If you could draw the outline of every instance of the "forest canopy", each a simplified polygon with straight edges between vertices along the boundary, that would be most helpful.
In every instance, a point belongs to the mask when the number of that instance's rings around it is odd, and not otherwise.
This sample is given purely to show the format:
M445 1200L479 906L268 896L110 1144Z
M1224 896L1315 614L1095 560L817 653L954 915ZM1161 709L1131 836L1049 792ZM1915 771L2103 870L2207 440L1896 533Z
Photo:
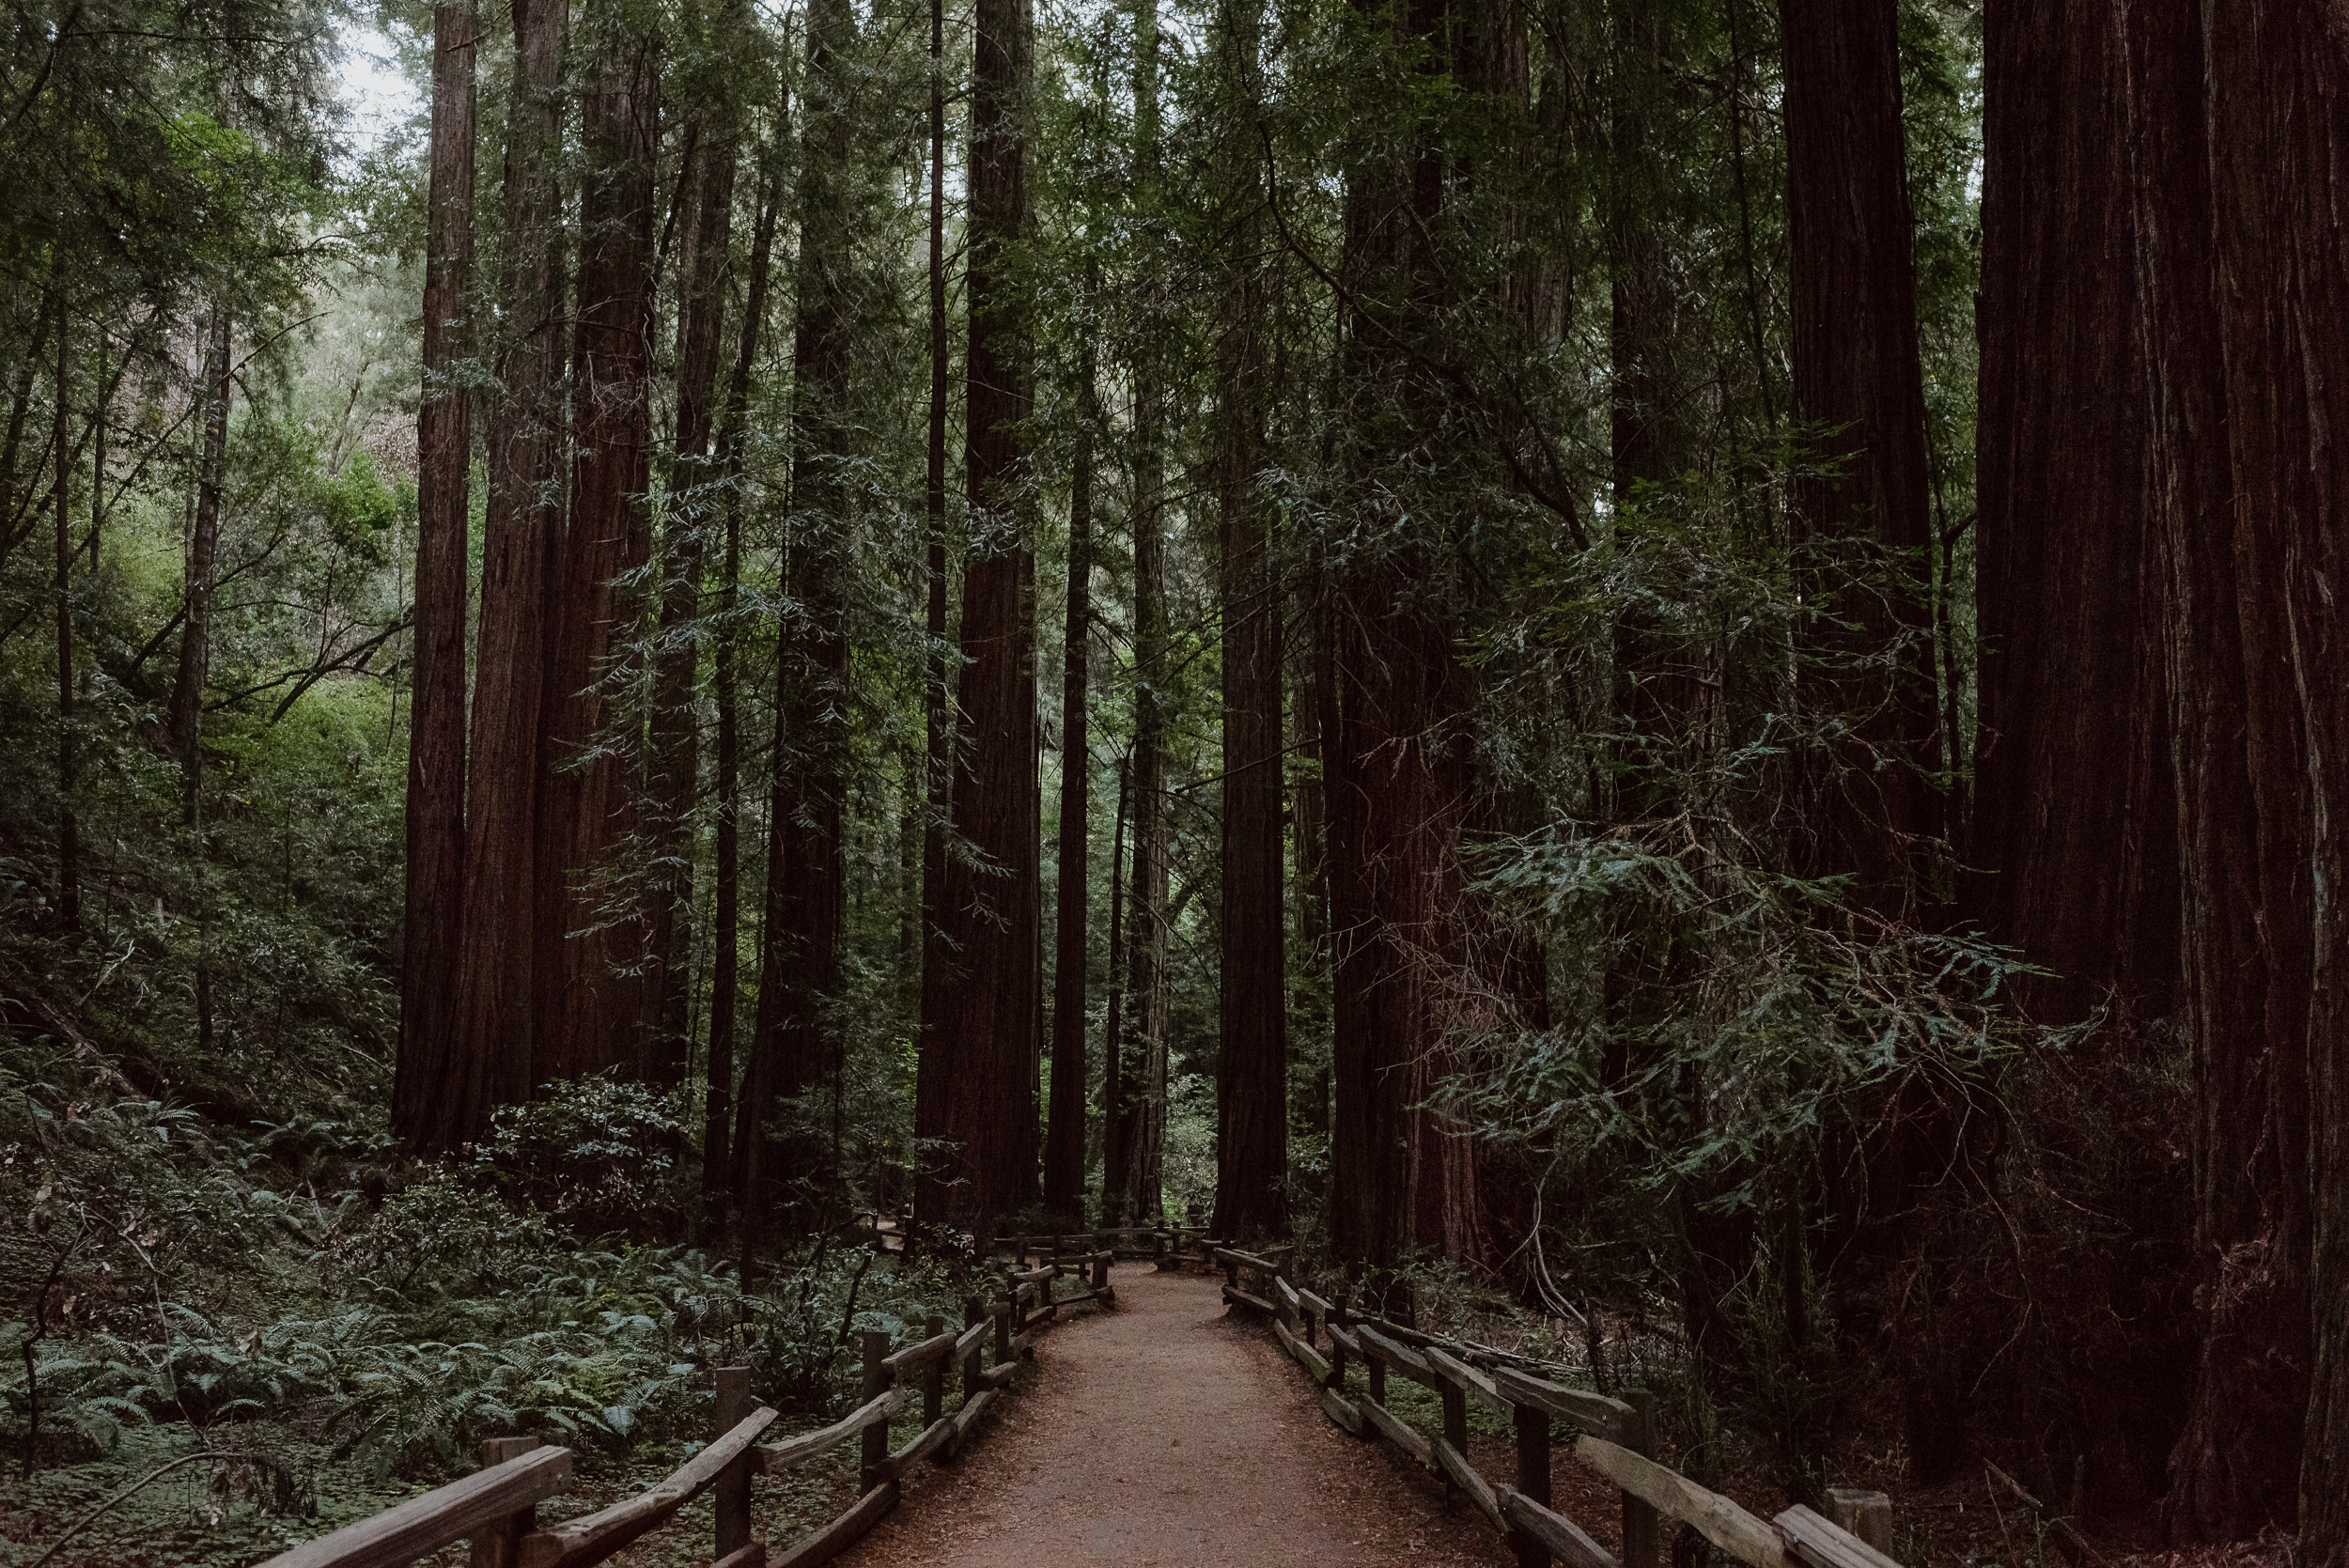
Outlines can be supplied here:
M1128 1225L1297 1245L1329 1290L1401 1313L1472 1314L1602 1390L1644 1376L1688 1475L1757 1467L1811 1498L1864 1447L1925 1492L1996 1462L2094 1532L2142 1547L2295 1535L2298 1562L2349 1565L2349 25L2282 0L2127 8L2077 0L579 0L349 7L297 0L11 0L0 85L0 1258L7 1440L27 1477L227 1429L271 1433L254 1472L428 1477L525 1421L621 1452L677 1436L698 1372L741 1355L816 1413L848 1397L850 1324L958 1303L1001 1237ZM910 1250L884 1283L865 1245L900 1215Z

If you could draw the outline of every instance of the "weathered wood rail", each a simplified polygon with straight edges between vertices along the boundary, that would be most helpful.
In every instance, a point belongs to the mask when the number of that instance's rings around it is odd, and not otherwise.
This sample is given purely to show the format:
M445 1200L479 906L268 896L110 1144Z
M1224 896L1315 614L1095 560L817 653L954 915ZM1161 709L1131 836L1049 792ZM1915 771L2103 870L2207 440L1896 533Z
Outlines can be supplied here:
M964 1327L951 1331L933 1314L921 1340L894 1350L888 1333L863 1333L862 1403L845 1418L818 1430L761 1444L778 1412L752 1401L750 1368L716 1369L716 1431L712 1443L661 1483L592 1514L541 1527L536 1505L568 1489L573 1479L572 1452L524 1436L488 1439L478 1472L273 1558L261 1568L397 1568L458 1541L469 1541L471 1568L590 1568L672 1520L704 1492L715 1492L714 1568L814 1568L867 1532L898 1501L900 1481L923 1459L955 1457L988 1408L1006 1392L1020 1361L1062 1310L1089 1300L1113 1304L1109 1250L1069 1255L1012 1275L1006 1296L966 1303ZM753 1483L805 1464L854 1438L860 1442L859 1496L845 1512L783 1550L752 1540ZM899 1448L888 1447L891 1418L919 1404L923 1429ZM1083 1288L1056 1297L1052 1281L1075 1271ZM946 1411L949 1379L959 1375L958 1407Z
M1902 1568L1890 1556L1890 1510L1880 1493L1830 1493L1840 1523L1798 1504L1767 1522L1654 1460L1652 1402L1646 1389L1627 1389L1618 1399L1560 1385L1511 1366L1500 1356L1348 1310L1295 1285L1289 1258L1213 1246L1212 1258L1224 1271L1223 1299L1266 1314L1282 1347L1314 1378L1324 1413L1358 1437L1382 1436L1467 1500L1511 1544L1520 1568L1662 1568L1664 1518L1688 1526L1750 1568ZM1619 1488L1622 1552L1620 1561L1552 1505L1553 1419L1572 1427L1571 1454ZM1467 1405L1472 1400L1509 1418L1515 1434L1517 1483L1496 1485L1480 1473L1469 1458ZM1427 1436L1387 1407L1388 1377L1397 1374L1436 1392L1442 1405L1441 1433ZM1346 1369L1355 1362L1364 1368L1365 1398L1349 1397ZM1854 1525L1876 1539L1865 1540L1843 1526Z

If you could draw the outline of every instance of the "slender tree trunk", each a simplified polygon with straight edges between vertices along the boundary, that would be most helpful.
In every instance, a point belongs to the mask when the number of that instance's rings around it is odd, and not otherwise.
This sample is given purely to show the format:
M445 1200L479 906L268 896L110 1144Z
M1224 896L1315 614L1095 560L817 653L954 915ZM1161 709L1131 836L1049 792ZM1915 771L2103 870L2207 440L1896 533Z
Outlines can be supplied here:
M499 319L506 323L487 436L488 491L468 765L462 957L458 985L453 1067L440 1119L416 1141L422 1150L453 1149L485 1130L493 1106L522 1102L546 1075L536 1048L537 788L545 757L542 652L551 559L560 521L562 414L555 394L560 365L565 261L559 174L565 115L561 75L568 0L518 0L512 10L515 43L506 120Z
M54 442L56 465L54 550L54 580L57 682L57 749L58 837L55 916L64 930L78 929L80 923L80 879L78 825L72 804L76 766L72 742L73 676L73 643L70 597L70 566L74 551L70 540L70 460L68 421L70 326L64 298L62 249L58 250L52 279L59 296ZM94 426L102 420L102 413L92 417Z
M979 0L976 11L969 220L966 479L972 536L963 580L960 702L962 744L953 756L952 823L971 852L947 858L941 882L938 945L925 970L924 1032L917 1085L916 1137L942 1153L920 1174L916 1210L926 1221L955 1221L988 1242L997 1220L1034 1191L1035 1109L1032 1101L1039 1010L1037 948L1040 868L1034 638L1023 587L1031 545L1024 496L1025 455L1015 424L1029 412L1032 380L1031 327L1009 264L1029 215L1024 121L1029 48L1024 0Z
M761 159L757 218L751 229L751 279L742 298L742 329L736 342L733 380L726 389L725 428L718 439L719 458L725 467L726 572L713 674L718 712L716 888L709 1005L709 1055L702 1143L702 1198L705 1226L714 1241L726 1227L725 1214L734 1181L734 1017L740 1004L742 737L739 680L742 584L742 438L750 420L751 374L767 318L767 292L773 267L779 190L771 159Z
M1928 778L1941 765L1930 617L1921 595L1931 528L1898 55L1896 0L1782 0L1795 418L1823 431L1818 458L1840 463L1840 473L1799 479L1793 499L1797 540L1832 622L1806 635L1808 705L1816 718L1837 714L1852 725L1852 740L1824 747L1807 765L1807 845L1797 860L1812 874L1854 874L1859 901L1882 915L1898 917L1947 900L1939 885L1940 801ZM1881 575L1888 567L1900 575L1891 586L1848 579Z
M723 456L711 451L726 271L739 147L739 111L726 101L713 106L691 169L692 215L681 268L675 449L670 476L652 717L649 837L655 857L647 915L648 978L655 990L641 1079L666 1088L681 1080L690 1064L692 921L694 905L694 822L700 761L697 681L700 644L690 629L700 614L708 530L728 505ZM737 41L739 30L728 26L720 33L720 48Z
M1216 483L1219 518L1222 647L1222 805L1221 1046L1218 1067L1218 1163L1214 1225L1217 1235L1243 1240L1287 1231L1287 1085L1283 819L1283 782L1281 598L1265 505L1256 494L1265 399L1264 287L1256 270L1258 162L1252 154L1237 170L1236 199L1250 214L1232 242L1238 258L1226 280L1218 351ZM1227 0L1220 19L1225 90L1241 125L1252 124L1261 25L1259 0Z
M1120 1172L1127 1168L1133 1133L1132 1119L1120 1113L1128 1094L1125 1054L1126 982L1125 889L1127 830L1130 798L1130 757L1121 757L1118 773L1119 789L1113 821L1109 933L1109 978L1105 1012L1102 1102L1104 1106L1103 1176L1098 1219L1102 1225L1121 1224L1128 1218L1120 1210Z
M1066 1226L1081 1226L1086 1142L1087 1048L1088 860L1090 758L1088 725L1092 494L1094 477L1097 363L1092 338L1088 334L1080 353L1076 438L1072 467L1064 651L1060 806L1056 880L1056 942L1050 1113L1044 1169L1044 1201L1047 1211ZM1086 303L1097 297L1097 270L1088 263Z
M419 411L418 519L406 827L406 876L399 1043L393 1093L393 1130L411 1148L434 1147L453 1069L456 981L464 960L466 638L470 557L471 393L454 372L470 347L466 300L474 252L474 92L477 22L471 3L436 6L423 335L424 393Z
M850 269L848 165L850 89L841 54L853 43L854 14L847 0L817 0L807 17L808 70L803 97L793 413L792 512L786 551L786 591L794 608L781 631L776 692L778 736L770 796L764 948L754 1051L769 1095L795 1099L832 1080L841 1068L841 1029L828 1012L838 992L845 887L841 843L848 660L842 577L850 539L850 500L843 474L851 455L850 371L856 327ZM743 1192L753 1224L784 1203L802 1208L831 1200L836 1173L825 1142L806 1127L773 1144L759 1128L771 1112L770 1101L750 1102Z
M210 322L203 376L207 402L196 498L186 568L185 610L176 677L166 708L165 729L181 767L182 821L191 826L196 821L201 776L202 698L209 667L210 628L230 396L229 320L226 308L216 305Z
M922 875L922 992L918 1009L921 1038L926 1041L938 1021L930 1008L945 1002L946 990L929 986L932 972L943 973L953 958L945 938L946 835L950 817L954 716L947 657L946 445L949 394L949 365L944 243L944 125L943 0L931 0L929 132L930 144L928 212L929 391L925 510L926 531L926 785Z
M583 99L582 134L587 167L580 205L581 248L572 379L574 447L569 523L555 551L549 586L545 707L549 753L538 783L535 1068L541 1080L574 1078L642 1060L647 999L641 900L617 885L616 854L635 831L641 755L614 725L615 708L624 715L643 604L614 581L649 560L649 360L654 254L657 85L649 39L623 28L607 18L594 81Z

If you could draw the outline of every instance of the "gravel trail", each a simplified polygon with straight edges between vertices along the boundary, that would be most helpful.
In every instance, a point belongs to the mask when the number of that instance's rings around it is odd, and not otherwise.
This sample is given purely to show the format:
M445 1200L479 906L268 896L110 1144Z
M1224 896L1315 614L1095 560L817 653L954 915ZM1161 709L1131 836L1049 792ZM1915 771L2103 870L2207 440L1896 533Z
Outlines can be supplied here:
M1322 1416L1308 1379L1258 1325L1227 1318L1217 1281L1128 1265L1113 1271L1118 1308L1053 1327L1037 1343L1035 1367L1002 1415L989 1418L958 1460L914 1476L892 1516L837 1560L853 1568L1060 1568L1068 1564L1115 1563L1132 1568L1206 1568L1210 1565L1486 1565L1509 1562L1505 1548L1463 1500L1447 1512L1441 1486L1384 1448L1349 1437Z

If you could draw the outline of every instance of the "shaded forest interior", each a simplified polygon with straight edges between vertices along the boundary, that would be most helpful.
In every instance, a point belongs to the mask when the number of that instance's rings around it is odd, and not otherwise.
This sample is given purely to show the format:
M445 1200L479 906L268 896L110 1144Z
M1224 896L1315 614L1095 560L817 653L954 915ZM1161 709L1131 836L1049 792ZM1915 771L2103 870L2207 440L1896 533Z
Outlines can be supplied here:
M960 1312L1000 1236L1185 1220L1239 1245L1293 1240L1323 1294L1497 1343L1602 1391L1641 1383L1687 1474L1803 1500L1859 1479L1909 1507L1906 1561L2045 1555L1958 1514L1989 1460L2117 1551L2240 1544L2349 1563L2349 20L2287 0L12 0L0 117L0 1323L15 1542L174 1456L221 1454L200 1529L156 1505L117 1522L239 1562L463 1467L484 1435L545 1432L622 1476L704 1432L711 1366L745 1363L794 1420L853 1404L856 1331ZM913 1246L877 1266L872 1213L907 1214Z

